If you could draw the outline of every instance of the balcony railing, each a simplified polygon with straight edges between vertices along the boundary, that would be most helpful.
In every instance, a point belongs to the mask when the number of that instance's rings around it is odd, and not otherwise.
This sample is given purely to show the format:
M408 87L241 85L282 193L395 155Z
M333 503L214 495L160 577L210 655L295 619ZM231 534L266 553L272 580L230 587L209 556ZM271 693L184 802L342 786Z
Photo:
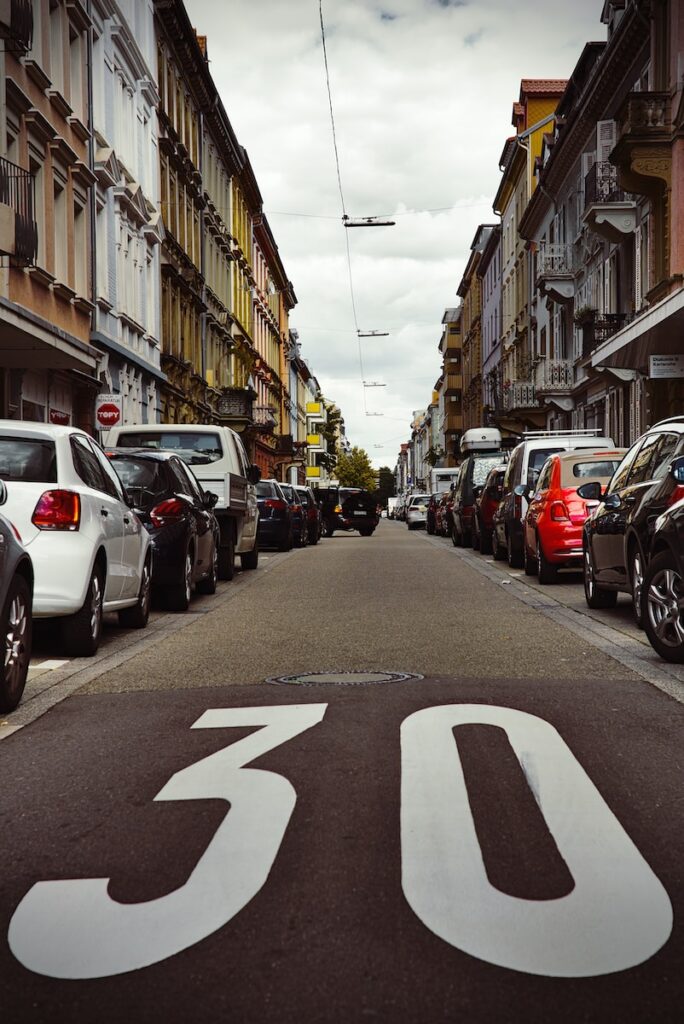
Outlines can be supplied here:
M32 45L33 17L31 0L1 0L0 5L0 36L4 41L6 50L12 52L28 52Z
M670 110L671 106L669 93L663 92L633 92L628 95L618 115L619 133L621 137L626 135L647 136L659 136L669 131L671 116Z
M272 432L276 425L275 411L271 405L258 405L254 407L254 424L256 428L262 432Z
M501 404L504 411L509 411L514 409L534 407L537 403L535 385L528 382L521 382L513 381L511 382L505 382L502 386L502 399Z
M634 198L630 193L626 193L618 186L617 167L607 162L596 162L590 169L585 178L585 209L595 204L608 204L630 201Z
M537 377L536 390L538 394L550 392L556 393L573 389L575 380L574 363L569 360L544 359L537 370Z
M35 184L33 175L28 171L12 163L4 158L0 158L0 253L12 257L13 262L20 265L32 264L36 260L38 243L37 226L34 218L35 202Z
M564 243L554 243L542 242L538 251L537 264L539 277L547 277L572 276L574 272L573 257L573 249L571 245Z

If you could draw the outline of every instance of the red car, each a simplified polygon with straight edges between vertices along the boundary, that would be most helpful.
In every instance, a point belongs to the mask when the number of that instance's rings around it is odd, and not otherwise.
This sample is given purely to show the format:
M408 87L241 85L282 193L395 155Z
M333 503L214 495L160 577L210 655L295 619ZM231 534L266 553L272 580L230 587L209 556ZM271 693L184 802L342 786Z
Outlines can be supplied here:
M622 459L626 449L591 451L581 449L551 455L544 464L533 492L529 494L529 505L523 527L524 541L525 573L529 575L537 574L540 584L554 583L559 568L582 568L582 526L598 501L586 501L577 494L578 487L593 480L605 488Z
M450 535L451 529L451 510L453 503L453 490L451 489L442 494L435 510L435 530L436 534L446 537Z
M472 546L474 550L478 550L483 554L492 554L492 544L493 516L503 496L503 481L506 469L506 464L501 464L491 469L486 478L484 485L474 488L474 508L472 520Z

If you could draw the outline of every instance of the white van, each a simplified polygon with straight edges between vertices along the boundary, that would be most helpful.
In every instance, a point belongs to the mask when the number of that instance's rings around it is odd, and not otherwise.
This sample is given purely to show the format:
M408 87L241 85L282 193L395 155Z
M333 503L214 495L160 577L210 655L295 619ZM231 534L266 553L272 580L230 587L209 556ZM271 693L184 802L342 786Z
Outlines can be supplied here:
M258 562L257 525L258 521L256 485L261 475L259 468L250 464L242 442L238 434L229 427L206 424L128 424L111 428L108 432L106 448L172 449L189 465L205 491L211 491L219 497L214 510L221 530L221 546L219 552L219 575L221 579L232 579L234 574L234 558L236 553L240 555L242 569L256 569Z

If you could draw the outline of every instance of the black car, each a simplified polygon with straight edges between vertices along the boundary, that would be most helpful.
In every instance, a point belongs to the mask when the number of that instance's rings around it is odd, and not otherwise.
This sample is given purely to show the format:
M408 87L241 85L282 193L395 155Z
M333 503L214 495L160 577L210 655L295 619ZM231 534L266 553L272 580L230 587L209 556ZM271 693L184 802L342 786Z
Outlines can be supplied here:
M0 713L14 710L19 703L25 687L31 653L32 639L32 601L34 576L31 558L23 546L13 525L5 517L0 515L0 636L3 640L3 656L0 660ZM8 499L5 482L0 479L0 506Z
M305 514L307 522L308 538L308 542L313 545L317 544L322 534L322 516L320 504L317 501L310 487L304 486L296 486L295 489L300 498Z
M585 523L583 534L584 582L586 603L592 608L614 607L618 592L631 594L636 623L643 625L643 589L644 573L649 560L656 520L682 496L679 467L684 465L684 415L657 423L628 450L602 495L600 484L591 482L579 487L577 494L586 500L601 500L599 505Z
M257 502L259 513L258 533L259 547L274 548L281 551L289 551L293 546L294 542L292 518L292 511L279 482L273 479L263 479L256 484Z
M303 547L307 546L309 541L307 511L302 503L301 497L293 485L285 483L281 483L280 487L290 507L292 518L292 529L295 547Z
M505 462L508 454L501 451L484 451L470 453L461 465L459 477L454 489L454 498L451 512L452 522L451 538L454 546L472 546L473 518L476 494L475 489L482 488L491 470Z
M652 646L661 657L669 661L680 663L684 662L684 457L675 461L673 471L683 497L668 509L656 522L651 544L650 556L643 583L643 615L645 631Z
M322 506L323 534L331 538L336 530L352 531L357 530L363 537L372 535L379 522L376 500L368 491L359 488L339 487L315 488L315 494Z
M123 483L130 502L152 539L152 585L155 596L165 607L175 611L185 611L190 603L193 585L198 593L212 594L216 591L218 574L219 526L212 510L217 500L217 495L204 491L188 466L175 452L159 450L134 450L126 448L106 452Z

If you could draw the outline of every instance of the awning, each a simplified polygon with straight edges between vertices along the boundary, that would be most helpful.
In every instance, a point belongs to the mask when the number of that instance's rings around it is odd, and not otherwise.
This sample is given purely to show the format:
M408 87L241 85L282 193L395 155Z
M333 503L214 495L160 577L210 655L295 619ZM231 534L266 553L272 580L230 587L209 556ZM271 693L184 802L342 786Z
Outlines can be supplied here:
M637 319L626 326L597 348L591 357L591 365L598 368L609 367L638 370L647 375L649 370L649 356L659 354L667 355L684 353L684 287L655 305Z
M5 299L0 299L0 367L16 369L37 369L78 370L88 373L96 371L100 354L92 345L79 339L55 325L49 325L43 319Z

